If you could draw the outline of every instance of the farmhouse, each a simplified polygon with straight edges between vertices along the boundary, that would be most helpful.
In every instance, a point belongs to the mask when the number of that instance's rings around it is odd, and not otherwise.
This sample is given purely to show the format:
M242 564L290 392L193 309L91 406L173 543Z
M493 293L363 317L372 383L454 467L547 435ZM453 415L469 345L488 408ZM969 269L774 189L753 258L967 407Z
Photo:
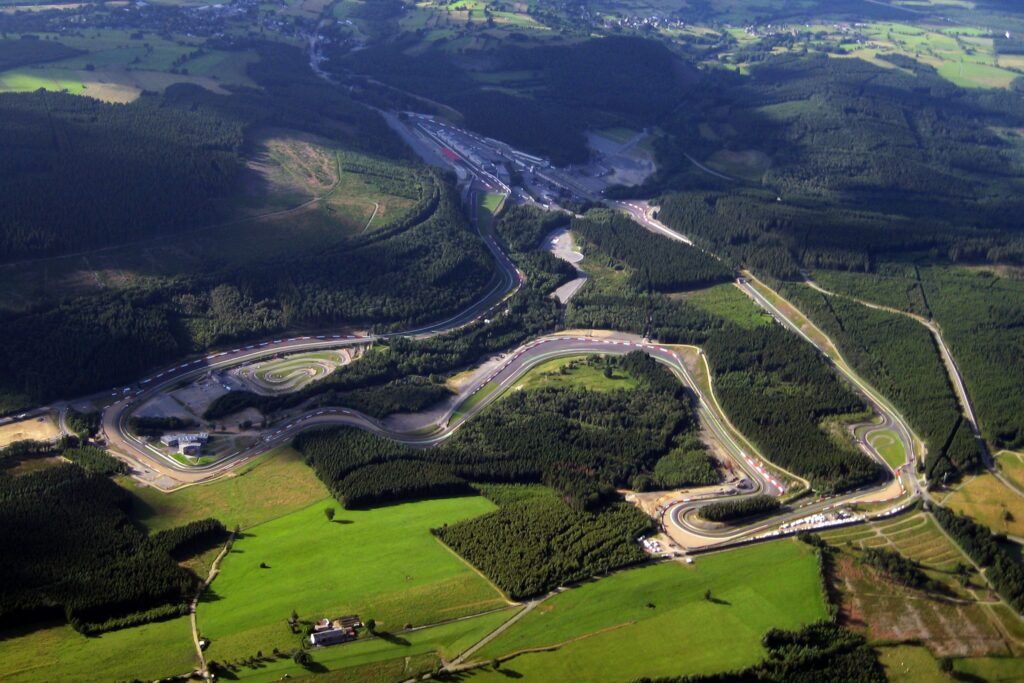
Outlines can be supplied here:
M357 614L337 618L332 620L327 618L322 619L314 625L313 632L310 636L310 644L316 646L326 646L350 641L357 638L357 629L363 626Z

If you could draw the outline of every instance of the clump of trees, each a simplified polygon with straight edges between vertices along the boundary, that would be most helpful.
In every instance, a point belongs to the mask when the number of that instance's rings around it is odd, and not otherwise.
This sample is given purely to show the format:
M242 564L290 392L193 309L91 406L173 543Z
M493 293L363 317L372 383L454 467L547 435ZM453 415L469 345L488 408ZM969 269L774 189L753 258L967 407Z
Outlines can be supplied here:
M866 548L860 558L863 563L878 570L896 582L908 587L936 592L943 592L945 588L942 583L929 578L918 564L900 554L899 552L883 548Z
M82 633L92 633L180 615L199 582L195 574L179 566L171 552L180 552L185 546L224 528L210 520L149 537L130 522L126 514L132 503L132 496L104 475L91 473L76 465L68 464L17 477L0 476L0 552L6 560L0 564L0 623L22 623L61 617Z
M71 407L66 410L65 420L67 424L76 434L80 439L88 439L94 436L98 432L101 422L101 415L100 411L81 412Z
M646 556L635 541L638 536L651 532L654 528L651 518L627 503L614 503L596 512L578 511L553 495L532 497L505 505L484 516L433 530L436 536L483 572L513 599L522 599L541 594L559 586L607 572L613 569L643 561Z
M945 531L950 535L974 562L986 569L986 576L998 593L1018 612L1024 614L1024 566L1000 543L1000 539L986 527L975 522L968 517L959 515L944 507L933 505L931 509L932 514Z
M732 271L715 258L691 246L670 240L640 228L633 219L621 213L607 210L591 210L585 217L572 220L572 230L596 245L600 251L615 260L628 262L632 270L631 283L638 290L652 290L660 292L671 292L701 288L732 280Z
M108 454L104 449L89 445L82 445L76 447L63 449L61 455L86 470L92 473L109 477L118 474L127 474L129 470L124 462Z
M781 506L779 499L768 495L756 495L711 503L701 507L698 512L699 516L707 520L717 522L726 522L749 517L764 515L778 510Z

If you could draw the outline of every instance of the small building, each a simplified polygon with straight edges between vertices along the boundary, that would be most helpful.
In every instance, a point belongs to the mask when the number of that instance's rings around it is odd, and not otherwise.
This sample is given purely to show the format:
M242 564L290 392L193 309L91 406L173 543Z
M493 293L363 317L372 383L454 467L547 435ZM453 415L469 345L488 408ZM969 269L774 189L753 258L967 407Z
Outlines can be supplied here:
M327 646L347 642L356 639L357 635L355 628L331 628L317 631L310 635L310 644L316 646Z
M207 443L209 439L208 433L204 432L190 434L180 433L165 434L159 438L161 443L168 447L179 447L183 444L197 444L201 445Z
M180 454L188 456L197 456L201 453L202 444L198 442L180 442L178 448Z
M327 646L355 640L358 636L357 629L362 627L362 623L358 615L348 615L333 619L325 618L318 621L313 627L313 633L309 636L310 644L316 646Z

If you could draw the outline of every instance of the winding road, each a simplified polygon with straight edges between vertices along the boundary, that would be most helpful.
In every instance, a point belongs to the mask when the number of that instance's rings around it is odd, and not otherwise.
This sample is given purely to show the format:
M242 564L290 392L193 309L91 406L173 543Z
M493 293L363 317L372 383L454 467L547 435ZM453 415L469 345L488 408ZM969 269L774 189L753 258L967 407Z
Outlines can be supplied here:
M695 396L698 415L743 475L736 483L678 498L658 509L664 528L675 541L689 549L707 549L780 533L780 529L850 501L889 501L893 509L920 495L913 467L898 468L894 478L874 486L829 498L801 499L799 491L808 491L807 482L768 463L730 422L713 394L707 395L675 348L631 334L613 331L570 331L540 337L486 362L471 372L456 398L442 409L382 421L344 407L322 407L287 416L261 432L256 443L208 464L186 465L134 435L128 427L129 417L143 404L164 391L215 370L222 370L284 353L367 345L386 338L402 336L421 339L453 331L492 315L522 284L524 275L501 249L490 225L476 225L477 232L498 265L489 289L466 309L443 320L409 330L378 334L357 334L352 331L266 340L188 360L113 392L114 401L103 410L101 429L112 451L131 463L137 477L165 489L211 480L294 438L302 430L325 425L345 425L365 430L413 447L430 448L450 438L460 427L497 400L532 368L551 359L592 353L623 354L640 350L670 369ZM807 321L797 321L771 299L778 296L747 275L736 283L749 297L802 338L815 346L871 405L882 420L866 432L889 428L900 436L912 466L915 456L915 438L903 419L887 401L852 372L820 331L808 336L804 329ZM721 498L764 494L791 499L795 491L798 498L772 518L741 526L712 527L694 518L700 507ZM657 221L654 208L641 201L609 203L632 217L643 229L692 246L693 240ZM495 187L493 175L461 158L470 182ZM859 445L872 457L885 461L865 437Z

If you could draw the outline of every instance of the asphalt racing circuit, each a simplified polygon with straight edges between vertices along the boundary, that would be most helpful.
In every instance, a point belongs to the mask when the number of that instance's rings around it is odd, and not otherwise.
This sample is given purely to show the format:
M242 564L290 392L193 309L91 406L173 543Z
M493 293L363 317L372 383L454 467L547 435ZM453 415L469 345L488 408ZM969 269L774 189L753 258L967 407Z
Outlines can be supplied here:
M502 250L488 226L477 226L478 233L496 261L497 270L489 290L467 309L444 320L410 330L380 334L332 333L266 340L188 360L103 395L112 402L103 410L102 431L112 452L129 462L136 477L166 490L218 478L274 447L288 442L303 430L328 425L344 425L362 429L413 447L435 447L496 400L531 368L554 358L590 354L625 354L639 349L667 367L694 393L698 415L742 475L731 484L680 496L659 506L657 512L662 527L678 547L691 551L707 550L809 528L862 521L867 517L837 510L853 502L871 504L876 516L894 514L921 495L914 469L917 443L905 421L885 399L853 373L834 349L822 344L823 333L807 334L805 321L797 321L765 293L766 286L741 276L736 284L773 317L823 353L836 370L867 400L881 420L859 431L859 444L868 456L886 464L867 437L875 431L887 429L898 435L907 455L907 465L895 469L885 466L890 476L873 486L832 497L812 497L805 481L766 462L732 425L712 395L707 395L681 358L681 350L633 335L614 331L571 331L540 337L489 361L472 371L456 398L443 410L404 417L401 428L344 407L319 407L280 421L261 432L255 444L203 465L187 465L151 446L128 429L129 418L140 406L162 392L208 373L286 353L367 345L389 337L425 338L455 330L491 315L520 287L524 276ZM696 517L699 508L713 501L760 494L783 497L782 512L757 522L738 526L709 525ZM483 190L500 191L508 197L514 193L488 170L478 167L468 155L448 155L449 162L459 167L466 195ZM691 245L690 239L655 220L652 208L639 202L611 202L613 207L628 213L642 228Z

